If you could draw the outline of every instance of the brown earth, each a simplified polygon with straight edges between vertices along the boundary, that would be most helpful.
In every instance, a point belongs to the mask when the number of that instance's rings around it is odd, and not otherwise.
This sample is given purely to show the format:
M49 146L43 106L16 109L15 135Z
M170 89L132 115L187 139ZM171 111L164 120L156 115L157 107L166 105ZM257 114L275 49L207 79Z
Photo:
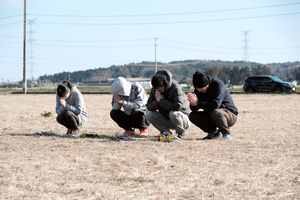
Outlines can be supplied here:
M52 130L65 133L65 129L56 122L55 107L55 95L0 95L0 199L127 199L267 199L300 199L300 111L300 95L251 94L253 95L235 94L233 98L240 112L236 125L232 128L233 140L229 141L216 140L208 141L198 140L206 135L193 124L187 132L186 140L169 143L164 143L155 141L158 131L151 125L149 129L150 133L150 138L117 142L108 139L90 138L68 138L44 136L35 136L35 132ZM84 95L85 101L89 116L87 123L81 128L81 132L95 132L100 135L122 134L122 130L109 118L111 95ZM40 115L46 111L54 113L52 117L44 117Z

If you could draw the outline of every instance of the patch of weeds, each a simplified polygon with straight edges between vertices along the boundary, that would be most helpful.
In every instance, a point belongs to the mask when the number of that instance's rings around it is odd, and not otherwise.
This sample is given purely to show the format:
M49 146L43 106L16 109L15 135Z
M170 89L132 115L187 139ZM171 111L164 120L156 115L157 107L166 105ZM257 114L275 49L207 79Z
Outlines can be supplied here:
M42 116L47 117L52 117L54 115L50 112L45 111L44 113L41 113Z

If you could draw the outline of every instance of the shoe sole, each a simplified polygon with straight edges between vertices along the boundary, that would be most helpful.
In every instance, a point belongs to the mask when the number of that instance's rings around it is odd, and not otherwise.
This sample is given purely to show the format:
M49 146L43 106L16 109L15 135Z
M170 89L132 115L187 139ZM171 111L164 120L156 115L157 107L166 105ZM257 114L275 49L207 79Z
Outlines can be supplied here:
M232 137L228 138L222 138L222 140L232 140Z
M70 133L71 137L77 138L81 136L81 134L71 134Z

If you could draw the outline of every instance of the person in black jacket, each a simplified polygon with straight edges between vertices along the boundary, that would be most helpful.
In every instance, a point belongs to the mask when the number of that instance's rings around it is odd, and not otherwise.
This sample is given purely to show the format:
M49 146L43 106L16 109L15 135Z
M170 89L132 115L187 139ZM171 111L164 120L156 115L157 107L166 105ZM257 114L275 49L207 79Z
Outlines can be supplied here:
M151 79L152 88L146 106L148 110L146 114L146 118L154 127L158 129L161 133L166 131L170 133L170 129L175 129L179 137L185 136L185 131L190 127L191 123L188 117L190 111L187 99L185 94L177 83L172 82L172 74L167 70L159 70Z
M208 135L202 139L210 139L217 138L221 137L226 140L228 139L232 139L230 128L235 124L237 120L238 110L234 103L232 98L227 88L221 80L215 79L212 78L203 74L198 71L196 71L193 76L193 85L195 89L193 93L188 93L187 98L190 103L190 107L192 112L188 115L191 122L208 134Z

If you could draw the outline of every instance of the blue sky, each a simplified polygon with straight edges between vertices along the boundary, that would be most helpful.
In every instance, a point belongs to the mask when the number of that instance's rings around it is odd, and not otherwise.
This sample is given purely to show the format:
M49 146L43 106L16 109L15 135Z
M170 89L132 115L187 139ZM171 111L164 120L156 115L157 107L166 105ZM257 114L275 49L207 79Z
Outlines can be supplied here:
M27 79L36 78L42 75L59 73L65 71L74 71L107 67L145 61L155 61L155 37L156 39L156 57L158 62L165 62L187 60L191 59L232 61L245 60L264 64L276 62L300 61L300 0L251 0L246 1L230 0L212 0L208 1L196 0L154 0L150 1L132 0L121 1L113 0L109 1L95 0L45 0L39 1L27 0L27 22L33 22L27 25L27 40L32 41L27 43ZM0 81L21 81L23 76L23 0L0 0ZM247 32L247 43L245 43L245 32Z

